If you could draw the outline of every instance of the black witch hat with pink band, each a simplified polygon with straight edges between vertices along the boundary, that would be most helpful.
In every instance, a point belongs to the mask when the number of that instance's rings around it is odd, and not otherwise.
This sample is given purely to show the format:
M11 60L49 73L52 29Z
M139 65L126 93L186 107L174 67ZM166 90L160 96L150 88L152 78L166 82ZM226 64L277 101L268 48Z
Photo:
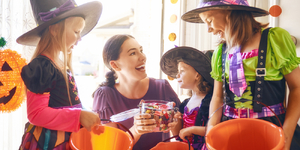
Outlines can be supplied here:
M44 30L50 26L60 21L65 18L78 16L84 18L85 22L85 26L80 35L83 36L90 32L96 25L99 19L102 12L102 4L97 1L85 3L85 4L78 6L74 0L30 0L31 4L32 11L37 25L37 27L29 31L17 38L17 43L25 45L33 46L37 45Z
M199 14L206 11L213 10L223 10L221 9L230 10L241 10L248 11L252 13L254 17L258 17L268 15L269 13L268 11L258 8L249 6L247 0L200 0L198 7L196 9L189 11L182 15L181 19L188 22L195 23L203 23L203 21L200 17Z

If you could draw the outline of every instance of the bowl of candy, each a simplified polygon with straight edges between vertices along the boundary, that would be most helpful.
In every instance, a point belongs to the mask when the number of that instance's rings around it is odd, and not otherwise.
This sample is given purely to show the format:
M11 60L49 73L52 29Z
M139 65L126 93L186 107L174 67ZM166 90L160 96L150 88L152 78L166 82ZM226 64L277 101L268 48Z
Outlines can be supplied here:
M158 132L167 130L168 128L168 124L171 122L173 122L174 112L178 109L173 107L173 102L166 101L160 100L144 100L140 105L141 112L142 114L147 113L151 115L151 118L155 119L156 123L156 127L154 130L154 132Z

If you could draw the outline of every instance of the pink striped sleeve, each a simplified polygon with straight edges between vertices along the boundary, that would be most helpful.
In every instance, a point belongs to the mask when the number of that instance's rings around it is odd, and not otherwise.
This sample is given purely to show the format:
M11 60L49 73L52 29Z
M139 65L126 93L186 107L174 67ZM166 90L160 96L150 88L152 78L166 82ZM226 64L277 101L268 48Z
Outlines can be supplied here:
M49 98L50 94L38 94L28 91L27 94L27 112L28 120L33 124L37 126L41 126L52 130L59 130L71 132L76 132L79 130L80 126L80 115L81 109L79 108L70 108L56 109L49 107L48 106Z

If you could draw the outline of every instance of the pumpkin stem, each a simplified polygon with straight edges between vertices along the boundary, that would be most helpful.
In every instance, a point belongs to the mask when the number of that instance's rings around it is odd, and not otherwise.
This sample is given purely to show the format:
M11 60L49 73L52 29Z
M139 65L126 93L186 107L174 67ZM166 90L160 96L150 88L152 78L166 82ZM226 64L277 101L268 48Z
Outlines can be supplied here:
M5 37L1 37L0 40L0 48L5 46L7 42L4 38Z

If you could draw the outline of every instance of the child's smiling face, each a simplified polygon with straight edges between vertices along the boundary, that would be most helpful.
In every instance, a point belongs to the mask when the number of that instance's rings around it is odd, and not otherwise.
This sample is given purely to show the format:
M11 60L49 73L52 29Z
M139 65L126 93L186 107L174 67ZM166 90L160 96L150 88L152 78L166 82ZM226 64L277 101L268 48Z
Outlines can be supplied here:
M199 76L198 72L191 66L183 62L179 62L178 65L178 74L176 76L177 80L179 84L180 88L189 89L194 89L195 86L197 86L199 78L198 76Z
M66 19L65 27L66 37L66 47L68 51L68 53L70 53L74 46L77 45L78 41L82 40L81 39L81 35L80 35L82 31L85 26L85 20L81 17L70 17Z
M207 26L208 31L209 33L213 33L213 35L217 35L220 39L225 39L225 27L227 23L226 18L230 11L224 10L211 10L199 14L200 17L204 22Z

